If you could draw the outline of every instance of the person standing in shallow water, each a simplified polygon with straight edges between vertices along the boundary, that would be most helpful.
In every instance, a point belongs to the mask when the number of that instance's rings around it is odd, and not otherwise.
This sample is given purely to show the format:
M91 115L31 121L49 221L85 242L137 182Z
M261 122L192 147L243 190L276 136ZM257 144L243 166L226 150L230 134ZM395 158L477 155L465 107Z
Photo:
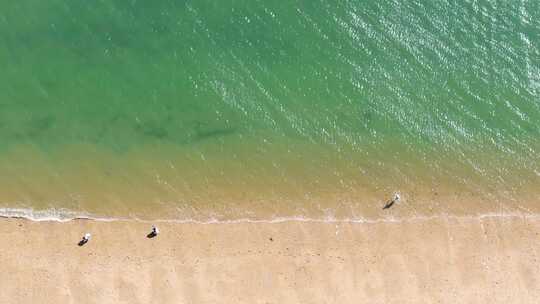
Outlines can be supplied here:
M394 198L386 203L387 204L383 207L383 211L385 209L387 209L391 208L394 204L400 200L400 196L399 193L395 193L394 196Z

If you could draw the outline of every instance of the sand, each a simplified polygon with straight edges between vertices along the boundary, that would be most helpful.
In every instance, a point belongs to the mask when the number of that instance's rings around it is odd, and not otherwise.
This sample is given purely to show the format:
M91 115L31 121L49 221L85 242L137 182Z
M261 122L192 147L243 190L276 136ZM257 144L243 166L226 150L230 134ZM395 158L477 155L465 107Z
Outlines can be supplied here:
M131 221L105 222L82 220L66 222L36 222L20 219L0 219L0 303L538 303L540 296L540 217L505 216L495 215L482 217L439 217L365 223L284 222L280 223L225 223L207 224L185 223L159 223L161 234L149 240L150 223ZM81 247L76 244L87 230L94 235L89 243Z

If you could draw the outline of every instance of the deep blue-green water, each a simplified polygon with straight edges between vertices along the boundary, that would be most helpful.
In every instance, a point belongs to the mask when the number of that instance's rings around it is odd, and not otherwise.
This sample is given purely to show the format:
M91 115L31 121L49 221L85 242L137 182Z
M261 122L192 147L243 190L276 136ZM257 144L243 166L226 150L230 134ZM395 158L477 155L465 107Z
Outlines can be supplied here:
M0 208L7 214L42 210L43 214L86 213L97 215L172 218L225 218L283 216L319 216L355 217L379 215L379 206L396 191L403 195L407 212L467 212L471 210L529 210L539 203L540 176L540 2L536 1L269 1L217 1L23 0L0 3Z

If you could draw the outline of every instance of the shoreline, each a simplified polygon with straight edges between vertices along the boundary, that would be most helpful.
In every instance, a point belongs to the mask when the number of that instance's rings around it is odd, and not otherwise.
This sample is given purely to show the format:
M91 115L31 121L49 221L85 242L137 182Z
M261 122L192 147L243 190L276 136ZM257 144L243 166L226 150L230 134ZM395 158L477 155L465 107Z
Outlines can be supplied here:
M79 213L72 211L66 211L73 217L57 217L51 216L39 217L35 217L31 208L0 208L0 220L7 219L25 220L33 222L55 222L62 223L74 221L119 222L156 223L200 224L226 224L249 223L267 223L302 222L325 223L340 223L363 224L390 223L425 221L441 219L468 220L482 220L488 218L507 218L540 219L540 213L515 211L507 212L490 212L477 214L475 213L462 215L448 214L448 213L407 216L400 217L393 214L376 218L361 217L353 218L339 218L333 217L313 218L302 216L286 216L269 219L257 219L247 218L229 219L231 220L211 218L207 220L185 219L143 219L136 217L123 217L125 218L113 217L97 216L85 213ZM46 214L48 210L43 210L36 213ZM54 212L51 214L62 214L62 212Z

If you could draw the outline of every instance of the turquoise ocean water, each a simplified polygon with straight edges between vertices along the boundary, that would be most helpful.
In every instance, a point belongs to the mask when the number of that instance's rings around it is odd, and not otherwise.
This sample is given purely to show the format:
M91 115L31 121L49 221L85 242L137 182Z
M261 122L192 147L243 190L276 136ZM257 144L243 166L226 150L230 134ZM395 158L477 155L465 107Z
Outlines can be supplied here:
M259 1L25 0L0 3L0 212L13 215L70 217L78 214L149 218L259 218L297 216L346 218L380 216L380 206L395 192L402 193L406 213L520 210L535 213L540 186L540 1L329 1Z

